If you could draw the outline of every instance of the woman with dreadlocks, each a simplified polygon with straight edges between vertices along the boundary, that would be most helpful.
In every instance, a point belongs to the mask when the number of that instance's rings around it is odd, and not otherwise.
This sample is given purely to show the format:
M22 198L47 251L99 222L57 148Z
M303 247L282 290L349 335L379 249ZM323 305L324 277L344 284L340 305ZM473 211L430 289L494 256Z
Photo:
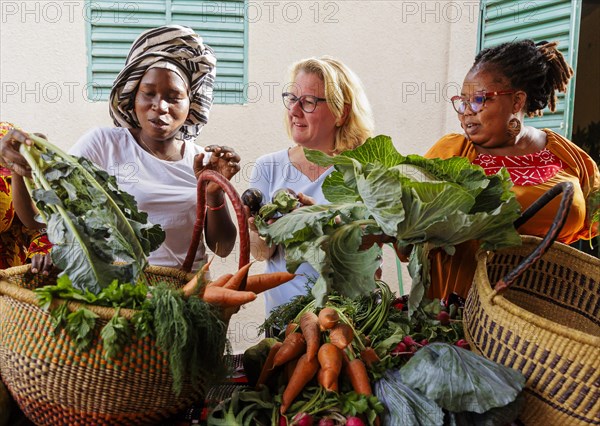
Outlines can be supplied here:
M166 234L165 242L148 257L152 265L180 268L187 253L196 216L196 176L204 169L212 169L231 179L239 170L240 157L229 147L210 145L203 150L192 142L207 121L212 101L212 91L215 75L216 59L213 52L191 28L174 25L170 25L149 30L141 34L131 47L125 67L115 80L110 97L110 113L117 128L94 128L82 137L70 150L71 154L85 157L116 177L120 188L134 196L140 209L148 213L150 221L161 225ZM207 187L207 211L204 235L207 244L218 256L228 256L234 245L237 232L228 212L224 193L216 183L210 183ZM16 178L30 173L27 163L18 151L19 143L28 143L27 134L17 130L11 130L0 142L0 156L10 167ZM35 227L30 199L20 201L29 220L24 223ZM202 244L196 256L194 270L206 255ZM26 191L21 191L20 196L25 197Z
M537 129L523 124L524 117L540 115L547 105L552 112L556 107L556 91L565 92L573 71L557 48L557 42L535 44L531 39L503 44L483 50L476 56L474 63L464 80L461 95L452 97L452 103L465 134L450 134L443 137L425 155L429 158L467 157L473 164L480 165L488 175L498 172L502 167L506 168L514 184L512 189L524 210L553 186L561 182L572 182L574 186L574 200L565 225L559 235L558 241L569 244L581 239L590 239L599 233L597 225L590 227L590 218L595 209L587 204L590 194L600 189L600 176L598 167L590 157L573 143L549 129ZM457 248L455 256L436 252L432 264L430 296L445 299L453 293L465 298L472 282L476 265L474 254L477 248L477 242L468 242ZM555 200L517 230L522 234L544 237L552 222L560 200Z

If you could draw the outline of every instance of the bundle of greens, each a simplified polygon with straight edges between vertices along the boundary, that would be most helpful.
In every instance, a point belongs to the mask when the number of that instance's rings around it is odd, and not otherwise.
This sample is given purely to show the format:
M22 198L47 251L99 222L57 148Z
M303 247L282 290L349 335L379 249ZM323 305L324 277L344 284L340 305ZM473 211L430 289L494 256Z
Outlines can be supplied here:
M381 263L381 248L377 245L361 250L364 239L369 236L387 236L399 247L413 246L409 263L409 271L413 279L409 302L411 313L418 307L429 284L429 252L438 247L450 254L454 253L456 245L469 240L480 240L485 249L495 249L520 244L520 237L512 224L519 216L521 208L510 190L512 183L507 172L503 169L497 174L488 177L479 166L472 165L466 158L428 159L415 155L403 156L396 151L389 137L379 136L368 140L360 147L333 157L319 151L305 150L308 160L321 166L335 166L335 171L327 177L323 185L323 193L331 204L301 207L285 215L270 225L258 223L259 232L270 243L285 245L288 270L292 273L302 262L308 262L321 274L313 288L313 294L321 306L332 289L345 296L352 297L367 294L375 288L375 272Z
M146 256L164 241L165 235L160 226L148 223L147 213L138 211L135 199L129 194L120 190L115 179L84 158L74 158L42 138L29 135L34 144L30 146L23 144L20 150L32 169L32 179L25 182L47 228L48 237L53 245L51 256L54 264L62 270L61 274L67 275L75 288L97 294L115 280L122 283L135 282L147 264Z

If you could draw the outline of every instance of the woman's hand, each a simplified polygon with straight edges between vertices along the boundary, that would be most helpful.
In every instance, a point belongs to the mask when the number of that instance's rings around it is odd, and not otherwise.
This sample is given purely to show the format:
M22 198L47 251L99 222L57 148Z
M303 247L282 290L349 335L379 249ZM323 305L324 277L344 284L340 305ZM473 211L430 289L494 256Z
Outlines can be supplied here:
M7 132L5 136L0 139L0 159L4 165L8 168L15 174L22 176L31 177L31 170L27 162L19 151L20 145L23 144L32 145L33 143L29 138L28 133L16 129L12 129Z
M46 254L37 254L32 257L31 264L31 273L41 273L48 276L53 266L53 265L50 253Z
M231 148L226 146L210 145L205 148L206 151L212 153L207 164L204 164L204 154L197 155L194 162L194 171L197 179L203 170L212 170L221 174L229 180L240 171L240 156ZM222 190L218 184L211 182L207 184L207 202L209 206L217 207L224 202L224 196Z
M198 155L194 165L194 169L196 177L203 171L207 169L215 171L230 179L240 171L240 156L231 148L226 146L210 145L205 148L205 151L212 153L207 164L203 165L204 154Z

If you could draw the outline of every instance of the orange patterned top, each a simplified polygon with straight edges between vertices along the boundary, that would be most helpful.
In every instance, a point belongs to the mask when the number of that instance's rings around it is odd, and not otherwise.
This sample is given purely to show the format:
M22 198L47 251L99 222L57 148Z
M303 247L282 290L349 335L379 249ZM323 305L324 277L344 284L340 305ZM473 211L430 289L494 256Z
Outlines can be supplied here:
M568 140L548 129L543 129L547 136L547 143L545 149L536 154L520 156L502 156L478 155L473 145L464 135L450 134L443 137L424 155L428 158L450 158L456 156L466 157L473 163L481 165L488 174L494 173L502 166L506 167L514 183L513 190L524 211L543 194L559 182L570 181L574 186L574 200L565 225L559 234L558 241L569 244L581 239L591 239L598 234L598 223L590 231L590 214L588 210L587 201L590 194L600 190L600 174L597 165L584 151ZM476 265L474 256L478 246L478 242L470 241L458 246L454 257L441 252L436 252L432 259L431 283L429 297L447 298L453 291L465 298L471 285ZM519 228L521 234L533 235L543 237L551 224L561 200L555 199L538 212L536 216Z

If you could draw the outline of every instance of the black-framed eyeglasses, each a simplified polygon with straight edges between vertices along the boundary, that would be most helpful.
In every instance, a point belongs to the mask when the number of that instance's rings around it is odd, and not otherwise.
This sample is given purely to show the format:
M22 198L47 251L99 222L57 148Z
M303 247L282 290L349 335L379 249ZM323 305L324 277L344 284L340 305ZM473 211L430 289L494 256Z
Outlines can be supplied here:
M462 115L465 113L467 106L475 113L479 112L484 108L486 100L494 96L512 94L516 92L513 90L508 90L504 91L485 92L485 91L475 93L472 97L460 96L452 96L451 101L453 107L457 113Z
M328 101L324 98L317 97L312 95L305 95L298 97L293 94L285 91L282 95L283 102L285 107L290 111L298 101L301 109L306 113L312 113L316 108L319 102L324 102Z

